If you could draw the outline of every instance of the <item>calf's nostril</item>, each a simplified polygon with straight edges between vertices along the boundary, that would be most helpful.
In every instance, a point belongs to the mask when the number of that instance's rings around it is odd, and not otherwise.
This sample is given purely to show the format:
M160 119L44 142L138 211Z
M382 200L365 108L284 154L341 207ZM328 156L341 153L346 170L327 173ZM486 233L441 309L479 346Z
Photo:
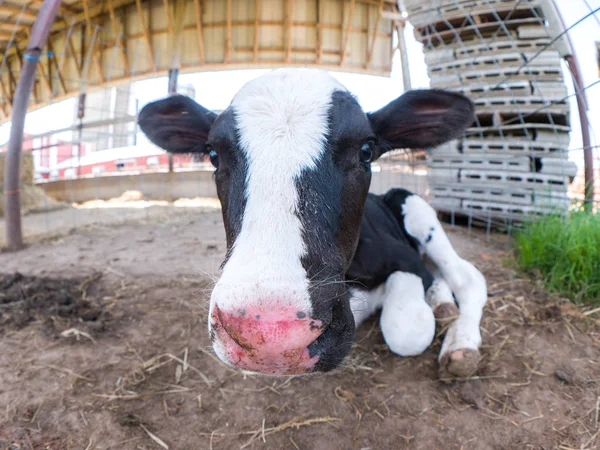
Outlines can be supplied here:
M247 307L242 310L246 313L241 315L241 309L235 309L230 312L221 309L215 304L211 316L211 330L215 337L215 349L225 357L224 361L237 367L258 372L276 374L295 374L311 371L318 359L318 355L314 357L309 355L308 347L318 339L324 327L321 321L310 317L308 312L287 308L278 308L269 310Z

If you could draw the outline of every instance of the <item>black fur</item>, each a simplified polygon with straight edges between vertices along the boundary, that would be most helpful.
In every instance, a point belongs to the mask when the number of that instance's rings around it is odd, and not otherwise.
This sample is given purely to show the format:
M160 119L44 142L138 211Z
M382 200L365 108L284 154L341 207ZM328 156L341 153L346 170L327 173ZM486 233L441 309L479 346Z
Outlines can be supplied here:
M229 107L217 118L208 135L207 140L218 155L219 165L214 174L218 197L221 203L227 242L227 254L222 266L226 263L230 256L235 241L241 229L242 219L246 204L246 187L248 167L248 163L244 153L239 146L238 129L234 113Z
M328 325L325 331L309 348L310 356L321 355L315 370L326 371L335 368L345 356L354 340L355 326L348 299L348 289L344 281L344 274L354 254L359 233L359 226L371 176L370 165L360 162L360 147L374 136L367 118L353 96L346 92L334 92L328 116L329 133L326 138L326 146L316 169L306 170L296 182L299 198L297 214L303 226L304 240L307 250L302 262L310 281L310 294L313 307L313 316Z
M443 143L461 136L465 129L474 121L474 107L471 101L459 94L441 90L415 90L407 92L378 111L368 114L369 119L375 131L383 142L387 144L385 148L402 148L421 149L438 146Z
M153 102L143 107L138 116L138 122L145 135L156 145L172 153L192 153L204 151L209 130L217 117L215 113L203 107L190 98L182 95L175 95L166 99Z
M418 251L418 244L406 231L401 210L406 198L414 194L402 189L393 189L381 196L370 194L367 199L361 226L361 232L357 250L351 265L346 275L347 281L358 288L372 290L386 281L390 274L397 271L415 274L422 279L425 291L433 284L433 277L427 270Z

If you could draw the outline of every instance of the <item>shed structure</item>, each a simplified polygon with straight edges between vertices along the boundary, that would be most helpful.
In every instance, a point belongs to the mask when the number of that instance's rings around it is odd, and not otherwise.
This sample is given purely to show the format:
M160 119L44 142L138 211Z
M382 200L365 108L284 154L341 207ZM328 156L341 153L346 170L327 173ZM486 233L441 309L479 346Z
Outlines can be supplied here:
M397 24L386 17L399 11L396 0L63 0L37 73L30 110L41 107L51 102L99 87L168 74L171 69L185 72L289 66L317 66L325 69L381 75L390 74L393 51L393 35ZM23 56L31 28L44 0L7 0L0 3L0 52L3 56L0 71L0 123L9 119Z

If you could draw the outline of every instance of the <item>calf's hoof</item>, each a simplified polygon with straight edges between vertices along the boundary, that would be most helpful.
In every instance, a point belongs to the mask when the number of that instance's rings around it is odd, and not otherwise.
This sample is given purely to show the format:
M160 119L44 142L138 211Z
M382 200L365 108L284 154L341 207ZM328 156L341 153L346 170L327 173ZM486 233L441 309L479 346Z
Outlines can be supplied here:
M459 314L459 311L457 307L454 303L441 303L434 308L433 312L437 323L443 326L448 325L458 318Z
M475 349L459 349L445 354L441 357L439 371L440 378L451 378L455 377L462 378L466 378L474 375L478 368L481 357L479 351Z

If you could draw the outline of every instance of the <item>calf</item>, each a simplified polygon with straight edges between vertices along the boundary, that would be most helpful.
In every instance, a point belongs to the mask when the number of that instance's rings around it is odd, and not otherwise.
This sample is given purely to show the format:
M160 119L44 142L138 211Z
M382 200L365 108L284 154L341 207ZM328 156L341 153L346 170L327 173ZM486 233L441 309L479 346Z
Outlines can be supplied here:
M226 233L227 251L220 278L211 295L208 327L216 354L224 363L246 370L269 374L294 374L332 370L340 364L353 343L356 325L380 307L382 333L391 350L403 356L422 353L433 340L435 325L434 313L445 317L456 312L453 293L461 311L448 330L440 356L441 369L460 376L471 373L477 367L481 312L487 298L485 280L475 268L455 253L432 209L421 198L402 190L392 190L384 196L368 195L371 174L370 163L392 148L429 148L460 136L473 119L473 105L462 95L438 90L411 90L374 113L365 114L354 97L327 72L307 69L278 69L247 83L235 96L230 106L218 116L185 96L174 96L145 105L139 116L140 127L152 142L170 152L208 154L215 169L214 175Z

